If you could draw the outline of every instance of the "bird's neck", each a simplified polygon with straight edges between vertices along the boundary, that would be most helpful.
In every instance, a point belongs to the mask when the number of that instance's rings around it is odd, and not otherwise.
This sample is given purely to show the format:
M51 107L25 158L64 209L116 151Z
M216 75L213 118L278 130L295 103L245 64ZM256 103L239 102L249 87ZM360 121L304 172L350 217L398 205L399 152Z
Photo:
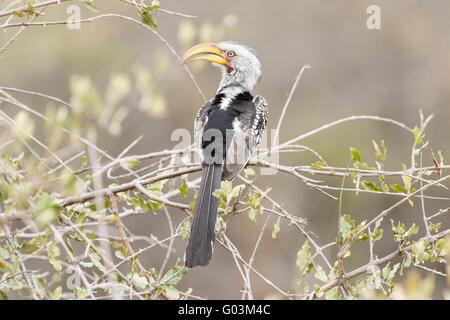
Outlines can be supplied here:
M237 94L245 92L252 92L253 89L259 77L251 72L243 72L237 69L232 70L234 71L229 72L226 68L222 68L222 77L218 88L217 93L232 94Z
M251 93L246 88L238 84L231 84L221 87L219 86L216 96L216 99L222 109L227 109L228 107L233 101L238 96L244 93Z
M253 99L253 97L249 91L245 88L241 86L237 85L229 85L218 89L214 100L217 105L222 109L226 110L230 105L232 105L235 100L239 100L243 98L248 100L248 98Z
M250 92L247 89L239 84L226 84L228 85L220 86L219 87L216 94L218 95L221 94L225 95L226 97L230 97L230 98L238 95L241 93L246 92Z

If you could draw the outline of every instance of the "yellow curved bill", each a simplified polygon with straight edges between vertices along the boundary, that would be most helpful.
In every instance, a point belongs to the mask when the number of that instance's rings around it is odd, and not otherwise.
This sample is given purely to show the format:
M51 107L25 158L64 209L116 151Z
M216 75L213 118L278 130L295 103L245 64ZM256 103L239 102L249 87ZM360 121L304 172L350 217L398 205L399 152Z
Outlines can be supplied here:
M198 60L205 60L223 65L228 66L228 62L225 57L223 52L213 43L203 43L195 46L188 50L184 55L182 64L186 64L193 61Z

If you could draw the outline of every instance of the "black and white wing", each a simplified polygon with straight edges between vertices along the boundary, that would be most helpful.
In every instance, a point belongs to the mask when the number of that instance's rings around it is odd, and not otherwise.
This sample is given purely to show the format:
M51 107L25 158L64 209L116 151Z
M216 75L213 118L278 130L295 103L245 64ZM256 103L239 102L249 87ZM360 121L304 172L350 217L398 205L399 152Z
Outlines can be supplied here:
M227 152L226 160L223 175L223 179L233 181L248 162L251 156L256 150L261 140L266 128L268 112L268 106L266 100L260 96L256 96L245 106L237 107L242 110L242 111L234 122L233 125L233 136Z
M201 107L197 113L196 117L194 121L194 140L195 146L202 155L201 148L202 150L202 141L204 130L205 125L208 119L208 114L211 108L211 105L213 100L209 100Z

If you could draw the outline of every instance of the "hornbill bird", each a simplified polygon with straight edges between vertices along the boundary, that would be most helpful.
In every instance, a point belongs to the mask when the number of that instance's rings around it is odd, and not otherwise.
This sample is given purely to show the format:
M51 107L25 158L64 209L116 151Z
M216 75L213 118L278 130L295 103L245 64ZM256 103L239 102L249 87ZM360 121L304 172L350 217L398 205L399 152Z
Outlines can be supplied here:
M185 257L185 266L191 267L208 265L211 259L215 235L215 227L218 209L218 198L211 194L220 187L222 180L233 181L248 162L251 155L256 149L266 128L268 107L264 98L260 96L252 96L251 92L261 76L261 64L255 51L247 46L231 41L216 43L203 43L195 46L188 50L184 56L184 63L199 60L207 60L222 68L222 76L215 97L204 104L198 112L194 123L195 141L200 152L202 160L202 174Z

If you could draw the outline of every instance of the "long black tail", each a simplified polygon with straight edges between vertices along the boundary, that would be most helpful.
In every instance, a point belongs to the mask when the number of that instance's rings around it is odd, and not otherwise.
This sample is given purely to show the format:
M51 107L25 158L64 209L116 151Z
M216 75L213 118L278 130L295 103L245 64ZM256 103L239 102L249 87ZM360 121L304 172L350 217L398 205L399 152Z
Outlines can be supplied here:
M202 177L196 203L190 234L186 251L185 265L188 267L194 267L200 265L208 265L211 259L215 234L215 225L217 217L218 205L218 199L211 194L220 187L223 169L223 164L217 164L205 165L204 163Z

